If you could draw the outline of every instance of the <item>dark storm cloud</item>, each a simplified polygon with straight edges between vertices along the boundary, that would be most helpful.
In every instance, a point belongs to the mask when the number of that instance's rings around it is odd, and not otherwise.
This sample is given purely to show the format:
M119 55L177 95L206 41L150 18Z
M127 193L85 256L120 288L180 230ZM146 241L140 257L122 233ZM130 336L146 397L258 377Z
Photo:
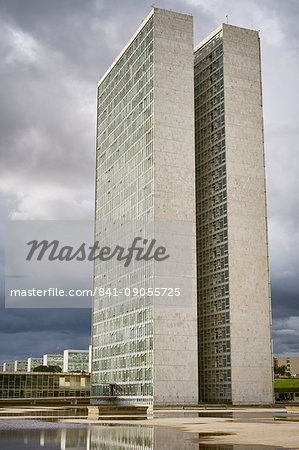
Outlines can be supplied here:
M8 361L18 359L25 359L30 356L41 356L46 353L52 353L63 352L65 348L87 349L90 343L91 309L5 309L4 304L4 284L2 281L0 293L0 361ZM3 281L3 265L1 261L1 278Z
M272 310L274 318L278 318L285 319L291 316L296 316L298 313L298 284L297 280L293 279L289 280L284 278L282 280L278 280L274 278L271 284L272 284Z
M272 331L274 346L274 351L276 354L290 356L298 356L299 327L299 319L298 315L285 318L278 318L274 321Z
M94 190L96 83L150 10L151 2L136 0L50 0L0 0L0 91L0 186L2 218L25 219L88 219L93 218ZM299 280L298 248L299 244L299 211L297 197L299 190L298 161L298 91L297 84L299 69L297 53L299 40L297 34L298 0L243 0L160 0L156 6L194 15L195 39L196 44L228 17L231 24L261 30L268 206L270 257L274 322L273 326L275 351L299 353ZM56 347L86 347L89 341L90 327L90 312L81 310L37 311L4 310L2 305L0 315L0 355L20 358L32 352L30 348L38 348L40 353L54 351Z
M90 342L89 336L73 329L68 330L67 332L53 331L46 329L43 331L33 331L19 332L13 335L8 335L4 333L0 333L0 347L1 361L13 361L17 359L26 359L30 356L41 357L45 354L61 354L66 349L88 349ZM85 324L87 330L89 325Z
M52 310L51 309L45 310L15 309L8 310L7 309L0 319L0 326L1 332L9 334L22 333L33 331L32 326L32 315L38 312L38 319L34 325L34 332L45 331L56 331L60 333L69 332L73 333L84 334L86 330L90 325L90 310L70 310L66 309Z
M127 3L128 10L125 15L123 2L77 1L46 2L28 1L1 1L0 54L2 63L0 71L1 81L0 141L1 147L0 163L4 169L0 183L0 187L5 194L14 192L19 201L19 206L12 213L12 218L88 218L93 216L93 192L95 145L95 117L96 83L100 76L111 62L145 14L143 6L134 2Z

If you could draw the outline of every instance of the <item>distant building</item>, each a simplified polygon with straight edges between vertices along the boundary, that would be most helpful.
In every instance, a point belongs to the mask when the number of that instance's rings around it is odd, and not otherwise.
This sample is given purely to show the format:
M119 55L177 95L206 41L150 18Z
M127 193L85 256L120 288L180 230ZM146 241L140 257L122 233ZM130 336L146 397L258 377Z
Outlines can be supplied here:
M66 349L68 350L64 350L63 371L66 372L71 372L75 371L82 372L88 372L89 370L89 350L76 350Z
M0 399L15 398L36 398L67 397L88 397L90 394L90 374L43 373L37 372L17 374L18 373L0 373Z
M278 356L274 357L274 365L277 367L285 366L286 368L286 373L288 372L293 376L298 376L299 378L299 358L297 357L289 357Z
M43 357L29 357L28 360L27 366L27 370L28 372L32 372L33 371L35 367L37 367L41 365L43 365Z
M14 371L17 372L26 372L27 370L28 364L28 360L15 360L14 367Z
M64 358L62 354L45 354L43 357L43 365L46 366L59 366L63 371L64 359Z
M3 372L3 363L0 363L0 372Z
M6 372L14 372L15 363L13 362L4 362L3 365L3 371Z

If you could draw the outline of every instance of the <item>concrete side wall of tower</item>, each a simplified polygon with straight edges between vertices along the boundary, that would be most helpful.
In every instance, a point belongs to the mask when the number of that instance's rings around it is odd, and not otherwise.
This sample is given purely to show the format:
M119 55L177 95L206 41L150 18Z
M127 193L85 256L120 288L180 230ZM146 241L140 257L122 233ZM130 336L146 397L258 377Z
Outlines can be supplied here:
M273 402L271 323L266 208L264 163L260 49L258 32L223 24L225 124L227 179L229 282L231 338L232 398L233 404L251 403L264 404Z
M195 182L194 151L194 115L193 34L193 17L159 9L155 9L154 18L154 216L155 220L184 220L192 222L193 228L192 271L192 306L180 308L154 308L154 405L163 404L189 404L198 402L197 326L195 231Z

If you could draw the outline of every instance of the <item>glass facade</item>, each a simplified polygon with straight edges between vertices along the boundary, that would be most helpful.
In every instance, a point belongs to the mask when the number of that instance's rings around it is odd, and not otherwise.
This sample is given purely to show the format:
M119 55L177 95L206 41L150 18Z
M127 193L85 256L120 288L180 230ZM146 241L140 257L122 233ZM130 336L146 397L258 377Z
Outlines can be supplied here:
M49 355L44 355L44 365L51 366L59 366L63 371L63 355L51 355L47 354Z
M59 428L54 426L45 428L40 428L24 427L20 428L12 427L1 431L1 440L6 443L5 449L22 449L59 450L155 450L159 449L166 450L172 449L187 450L224 450L234 450L236 447L232 445L215 445L212 447L207 444L198 443L198 433L176 433L172 428L144 426L113 426L98 424L96 426L82 427L68 427L68 424L59 424ZM69 419L74 414L70 410L59 408L59 417L65 417ZM55 421L57 420L57 411L51 410L47 410L46 414ZM29 411L23 418L32 418Z
M26 372L28 367L28 361L26 360L16 360L14 370L18 372Z
M35 367L37 367L41 365L43 365L43 358L38 358L40 357L34 358L35 357L32 357L28 358L28 371L31 372L33 371Z
M29 398L52 397L84 397L90 395L90 379L89 375L67 375L40 373L37 372L28 374L4 373L0 374L0 398Z
M194 63L195 77L195 134L196 168L196 205L197 227L197 259L198 281L198 328L199 350L199 382L200 400L210 402L231 401L231 369L230 336L229 287L227 219L226 164L225 140L224 104L223 51L222 30L205 44L196 50Z
M155 446L155 442L154 429L151 427L115 427L112 434L111 429L102 427L94 427L90 437L90 444L91 448L99 448L113 450L118 450L122 448L125 448L129 450L152 450Z
M110 222L117 220L121 225L135 220L149 224L153 219L153 19L150 18L117 61L98 87L97 118L96 211L96 239L98 235L97 222L104 220ZM152 299L145 297L128 297L112 302L110 296L96 294L93 300L93 313L92 342L93 346L92 369L92 395L97 396L109 395L111 389L101 383L109 383L114 385L113 391L120 401L150 403L152 398L153 326ZM96 262L94 268L94 286L100 288L115 288L150 287L152 278L152 262L147 262L141 267L122 272L120 268L112 266L110 271L101 274L100 262Z
M5 362L3 365L3 370L7 372L12 372L14 371L15 363L13 362Z
M67 362L66 366L67 372L77 371L81 371L88 372L89 366L89 352L87 351L71 351L69 350L63 357L67 358Z

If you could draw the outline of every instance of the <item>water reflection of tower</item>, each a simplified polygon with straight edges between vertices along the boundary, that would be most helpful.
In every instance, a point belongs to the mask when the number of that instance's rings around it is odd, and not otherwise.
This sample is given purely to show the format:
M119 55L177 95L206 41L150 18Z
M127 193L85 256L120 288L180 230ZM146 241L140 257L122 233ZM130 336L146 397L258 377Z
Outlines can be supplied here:
M40 446L43 447L45 446L45 435L44 431L41 431L40 434Z
M90 450L91 446L90 445L91 440L90 436L91 432L90 428L84 428L78 428L74 429L72 428L67 428L60 430L60 450Z

